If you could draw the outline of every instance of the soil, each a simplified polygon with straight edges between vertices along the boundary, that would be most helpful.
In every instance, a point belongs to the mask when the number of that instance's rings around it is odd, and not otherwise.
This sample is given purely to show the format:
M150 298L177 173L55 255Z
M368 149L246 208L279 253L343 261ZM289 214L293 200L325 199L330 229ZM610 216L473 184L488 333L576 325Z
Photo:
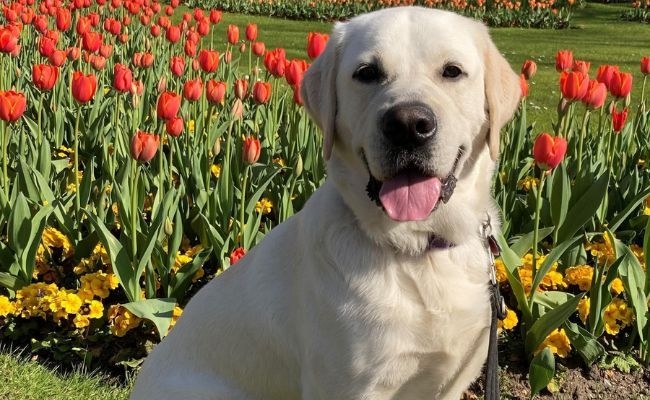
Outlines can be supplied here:
M650 400L650 369L646 367L640 367L627 373L622 372L615 368L605 368L596 363L586 368L578 357L565 360L559 360L556 364L556 376L550 385L533 399L542 400L552 399L569 400L595 399L612 400ZM516 400L530 399L530 388L527 377L528 369L527 361L520 351L512 352L508 349L501 348L499 356L501 399ZM481 377L465 393L462 400L480 400L484 398L484 381Z

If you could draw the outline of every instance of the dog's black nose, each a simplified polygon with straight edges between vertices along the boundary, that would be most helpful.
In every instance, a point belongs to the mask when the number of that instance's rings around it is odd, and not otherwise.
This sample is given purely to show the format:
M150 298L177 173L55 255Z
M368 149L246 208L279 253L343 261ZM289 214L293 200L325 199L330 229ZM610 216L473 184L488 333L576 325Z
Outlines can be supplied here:
M421 103L409 103L396 105L390 108L383 116L381 122L381 128L385 136L390 140L392 144L399 146L421 146L436 134L437 127L437 123L435 115L429 107Z

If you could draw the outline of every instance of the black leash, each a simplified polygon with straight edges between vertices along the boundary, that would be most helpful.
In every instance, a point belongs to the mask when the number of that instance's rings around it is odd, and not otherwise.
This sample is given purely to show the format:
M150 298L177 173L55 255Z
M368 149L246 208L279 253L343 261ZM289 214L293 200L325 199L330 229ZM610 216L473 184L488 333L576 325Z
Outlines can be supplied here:
M485 396L485 400L495 400L500 398L500 392L498 370L498 347L497 326L498 320L503 320L506 316L506 311L504 298L500 294L498 282L496 276L495 258L500 255L500 248L495 238L491 233L491 227L489 218L483 227L486 243L486 247L489 257L489 271L491 295L491 320L486 373Z

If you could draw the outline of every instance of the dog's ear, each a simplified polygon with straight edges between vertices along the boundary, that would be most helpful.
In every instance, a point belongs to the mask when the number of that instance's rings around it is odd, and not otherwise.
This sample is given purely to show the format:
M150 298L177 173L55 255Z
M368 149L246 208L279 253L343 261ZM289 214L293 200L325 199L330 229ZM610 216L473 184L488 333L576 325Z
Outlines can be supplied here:
M342 41L345 23L337 23L334 28L323 53L319 55L304 75L301 87L301 97L306 109L323 133L323 156L325 160L329 160L332 150L336 128L335 123L337 106L336 93L336 78L337 74L339 45Z
M496 161L499 153L500 130L511 118L518 106L521 95L521 91L519 78L513 70L507 61L500 53L490 38L486 27L485 32L485 90L489 119L489 131L487 140L491 158Z

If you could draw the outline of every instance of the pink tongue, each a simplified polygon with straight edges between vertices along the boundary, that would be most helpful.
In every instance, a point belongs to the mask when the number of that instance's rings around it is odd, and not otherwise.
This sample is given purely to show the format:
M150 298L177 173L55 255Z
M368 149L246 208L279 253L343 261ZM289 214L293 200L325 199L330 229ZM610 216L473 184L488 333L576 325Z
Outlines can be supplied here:
M404 172L396 176L389 180L383 182L379 195L380 200L389 217L394 220L399 221L416 221L426 219L434 208L439 199L442 185L440 179L433 177L426 177L408 172Z

